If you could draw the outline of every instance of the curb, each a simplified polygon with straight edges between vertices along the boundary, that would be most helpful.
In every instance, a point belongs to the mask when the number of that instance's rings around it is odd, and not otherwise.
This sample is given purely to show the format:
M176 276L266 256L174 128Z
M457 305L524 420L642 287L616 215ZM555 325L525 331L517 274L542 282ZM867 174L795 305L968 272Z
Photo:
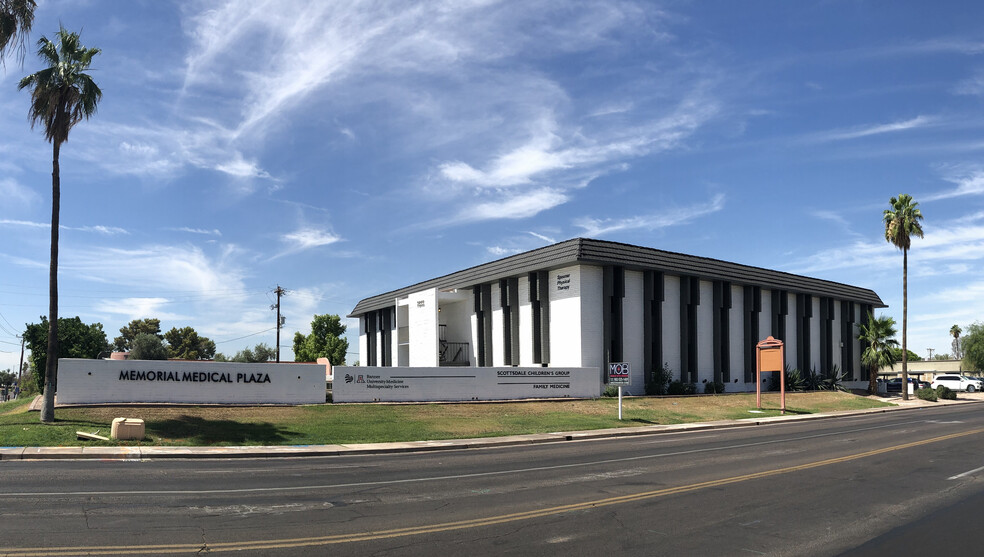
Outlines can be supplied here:
M932 405L914 405L824 413L726 420L668 425L655 425L580 431L547 433L483 438L364 444L204 447L129 447L0 447L0 461L19 460L90 460L133 461L161 459L252 458L305 457L381 454L488 448L638 436L682 433L696 431L772 425L793 422L861 416L870 414L917 410L945 406L980 403L984 400L965 400Z

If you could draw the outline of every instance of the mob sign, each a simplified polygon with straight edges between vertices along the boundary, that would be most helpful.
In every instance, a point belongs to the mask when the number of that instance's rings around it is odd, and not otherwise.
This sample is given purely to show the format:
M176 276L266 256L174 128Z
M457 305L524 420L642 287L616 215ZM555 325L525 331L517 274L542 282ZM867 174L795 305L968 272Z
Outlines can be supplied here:
M143 403L238 404L313 404L325 402L325 366L317 364L236 363L193 361L108 360L59 359L58 370L57 399L59 404Z
M608 383L612 385L626 385L630 384L630 367L629 363L610 363L608 369Z

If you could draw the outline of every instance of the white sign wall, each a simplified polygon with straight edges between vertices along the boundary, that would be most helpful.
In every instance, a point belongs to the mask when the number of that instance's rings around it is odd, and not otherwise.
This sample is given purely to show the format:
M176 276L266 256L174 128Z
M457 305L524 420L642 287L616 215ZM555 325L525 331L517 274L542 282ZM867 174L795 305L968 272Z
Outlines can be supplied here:
M409 367L336 367L333 385L333 402L418 401L504 400L535 398L588 398L600 396L599 372L596 368L494 367L441 367L431 368Z
M325 365L314 364L238 363L185 361L116 360L59 359L57 393L58 404L121 403L318 404L326 401Z

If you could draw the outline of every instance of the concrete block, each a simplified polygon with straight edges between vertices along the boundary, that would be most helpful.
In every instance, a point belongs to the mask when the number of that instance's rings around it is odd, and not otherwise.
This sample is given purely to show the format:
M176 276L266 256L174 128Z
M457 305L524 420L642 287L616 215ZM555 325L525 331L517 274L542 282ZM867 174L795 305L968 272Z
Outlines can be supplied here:
M117 418L112 421L111 438L121 440L142 440L145 435L145 425L144 420L133 418Z

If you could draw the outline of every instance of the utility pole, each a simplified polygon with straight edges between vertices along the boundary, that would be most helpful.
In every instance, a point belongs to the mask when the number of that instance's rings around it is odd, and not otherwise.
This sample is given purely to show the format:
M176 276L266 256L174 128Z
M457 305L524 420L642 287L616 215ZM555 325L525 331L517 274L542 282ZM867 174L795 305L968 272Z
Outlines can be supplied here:
M21 336L22 341L21 346L20 361L18 369L18 385L21 385L21 380L23 368L23 364L25 341L25 337Z
M277 296L277 301L275 305L275 308L277 312L276 321L276 362L280 364L280 331L283 324L283 320L281 317L281 296L287 293L278 284L274 292Z

